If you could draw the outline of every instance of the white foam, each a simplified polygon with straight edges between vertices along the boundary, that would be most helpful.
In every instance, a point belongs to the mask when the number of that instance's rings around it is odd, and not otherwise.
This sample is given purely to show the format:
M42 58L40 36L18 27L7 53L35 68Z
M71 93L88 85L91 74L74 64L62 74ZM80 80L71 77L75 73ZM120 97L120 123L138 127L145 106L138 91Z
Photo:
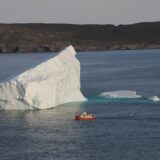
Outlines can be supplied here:
M75 58L76 53L73 47L69 46L64 50L57 56L44 61L38 65L24 72L19 75L12 78L0 84L0 109L11 110L15 110L38 109L45 109L54 107L64 103L80 101L84 101L87 99L83 95L80 90L80 65L79 61Z
M148 99L155 102L159 102L160 101L160 97L156 96L153 96Z
M107 98L140 98L141 96L142 95L137 95L136 91L124 90L120 90L118 91L113 91L101 93L100 96Z

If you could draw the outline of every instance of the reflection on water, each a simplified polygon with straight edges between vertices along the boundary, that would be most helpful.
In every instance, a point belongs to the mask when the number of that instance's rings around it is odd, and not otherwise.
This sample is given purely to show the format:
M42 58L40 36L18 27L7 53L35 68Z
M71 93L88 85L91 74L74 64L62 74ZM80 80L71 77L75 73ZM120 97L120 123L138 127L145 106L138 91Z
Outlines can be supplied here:
M25 160L32 159L36 159L40 160L47 159L47 160L54 159L74 159L76 160L89 159L93 158L97 160L102 159L106 159L106 156L116 160L121 160L125 157L132 160L131 155L136 158L141 156L142 159L150 160L154 157L160 156L159 150L160 148L158 140L160 137L160 117L159 119L160 111L160 105L152 104L152 106L148 105L134 104L130 105L123 103L121 104L104 102L102 103L93 103L91 100L84 103L69 103L53 109L32 111L5 111L1 112L0 121L0 143L1 141L0 150L0 156L8 160L12 159L14 160L21 159ZM72 120L75 114L84 111L88 111L97 115L97 121L78 121ZM151 145L152 151L150 148Z
M11 157L14 159L28 159L29 157L38 159L35 157L38 156L43 159L45 156L53 158L54 156L64 158L62 152L67 154L73 150L78 153L79 151L78 146L80 138L83 141L83 134L80 134L82 131L79 125L77 125L77 122L73 120L75 114L83 111L83 103L70 103L58 107L53 109L44 110L30 111L5 111L1 112L1 118L0 116L1 126L0 124L1 130L1 135L0 140L2 145L0 147L0 155L7 158Z
M83 52L77 56L81 62L82 70L81 74L82 82L82 92L88 97L89 101L82 103L68 103L52 109L31 111L0 111L0 160L75 160L88 160L92 159L97 160L158 160L160 156L160 146L159 142L160 136L160 103L155 103L146 99L151 96L159 95L160 89L160 76L159 72L160 64L160 50L143 50L139 51L121 51L99 52ZM31 55L26 54L22 55L15 54L13 55L3 55L0 60L0 79L2 80L12 73L17 73L17 66L19 71L26 68L27 64L32 65L34 61L39 62L47 55L37 54ZM103 92L117 90L135 90L138 94L142 95L142 98L136 99L116 99L100 97L98 95ZM74 115L84 111L91 112L97 116L96 121L77 121L73 120ZM7 66L8 59L10 66Z

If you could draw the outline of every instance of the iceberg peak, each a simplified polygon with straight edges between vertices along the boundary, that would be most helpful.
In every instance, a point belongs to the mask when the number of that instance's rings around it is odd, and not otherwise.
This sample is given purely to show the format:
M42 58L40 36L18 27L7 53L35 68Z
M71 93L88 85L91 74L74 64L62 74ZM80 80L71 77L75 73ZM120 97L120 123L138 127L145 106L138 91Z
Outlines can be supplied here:
M69 46L63 50L61 54L66 53L67 55L67 53L71 54L76 55L76 53L74 47L71 45Z

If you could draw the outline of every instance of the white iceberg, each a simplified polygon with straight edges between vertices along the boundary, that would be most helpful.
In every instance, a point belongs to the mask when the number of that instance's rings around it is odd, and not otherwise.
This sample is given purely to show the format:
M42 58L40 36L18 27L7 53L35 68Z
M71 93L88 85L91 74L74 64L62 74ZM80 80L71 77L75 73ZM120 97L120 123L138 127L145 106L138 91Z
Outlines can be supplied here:
M18 110L39 109L45 109L54 107L64 103L80 101L84 101L87 99L83 95L80 90L80 65L79 61L75 58L76 53L73 47L69 46L55 57L51 57L51 58L46 60L40 64L22 73L17 76L5 81L5 82L0 83L0 109L9 110Z
M160 102L160 97L156 96L153 96L148 99L155 102Z
M142 95L137 95L136 91L122 90L118 91L113 91L101 93L100 96L107 98L140 98L141 96Z

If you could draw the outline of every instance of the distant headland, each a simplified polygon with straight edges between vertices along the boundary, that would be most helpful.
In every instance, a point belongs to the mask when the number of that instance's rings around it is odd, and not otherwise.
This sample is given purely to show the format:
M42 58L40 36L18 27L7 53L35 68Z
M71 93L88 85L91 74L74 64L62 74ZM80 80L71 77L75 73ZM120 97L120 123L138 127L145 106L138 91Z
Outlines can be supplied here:
M11 53L20 52L47 52L58 51L62 49L71 44L74 46L77 51L86 51L115 50L138 49L160 48L160 22L146 22L142 23L139 23L127 25L120 25L116 26L112 25L85 25L63 24L41 24L37 23L29 24L0 24L0 53L6 53L13 52Z

